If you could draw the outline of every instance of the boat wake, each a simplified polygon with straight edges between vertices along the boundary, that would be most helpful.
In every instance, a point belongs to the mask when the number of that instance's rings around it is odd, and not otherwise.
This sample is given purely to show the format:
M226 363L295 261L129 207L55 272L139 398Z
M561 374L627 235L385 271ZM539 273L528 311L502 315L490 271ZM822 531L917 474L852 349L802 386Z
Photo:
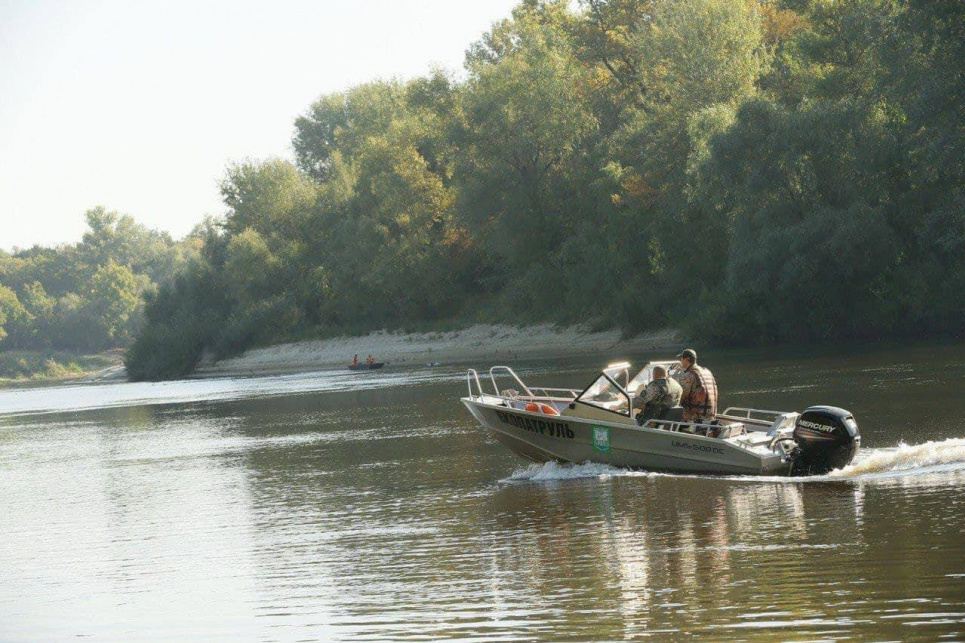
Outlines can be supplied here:
M965 439L958 438L913 445L900 444L896 447L863 450L853 464L825 475L801 478L734 476L707 476L691 474L668 474L624 469L600 463L564 464L551 462L519 468L501 482L508 483L554 481L595 478L669 476L694 478L699 477L712 478L716 480L725 479L745 482L755 480L771 482L810 482L844 480L868 481L946 472L962 474L961 478L965 482Z
M913 475L917 473L932 473L938 470L965 471L965 439L949 439L941 441L928 442L918 445L901 444L897 447L889 448L872 449L863 454L852 464L842 469L830 472L825 478L856 478Z
M605 464L588 462L580 464L549 462L540 464L533 464L516 470L501 482L535 482L565 480L595 478L604 479L616 476L637 476L660 475L650 472L629 470Z

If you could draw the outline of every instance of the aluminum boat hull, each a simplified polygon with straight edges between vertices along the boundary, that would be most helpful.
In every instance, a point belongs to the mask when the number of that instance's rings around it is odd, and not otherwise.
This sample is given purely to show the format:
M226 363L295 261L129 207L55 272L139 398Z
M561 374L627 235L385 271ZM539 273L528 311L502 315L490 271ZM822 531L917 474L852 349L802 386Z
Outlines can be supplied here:
M576 463L593 462L625 468L682 473L729 475L789 475L789 465L780 454L758 448L753 450L734 441L619 423L562 415L557 416L511 408L464 396L461 400L475 418L486 427L495 439L520 456L535 462L551 461Z
M384 367L385 363L378 362L374 363L369 362L365 363L352 364L348 365L348 369L354 371L376 370Z

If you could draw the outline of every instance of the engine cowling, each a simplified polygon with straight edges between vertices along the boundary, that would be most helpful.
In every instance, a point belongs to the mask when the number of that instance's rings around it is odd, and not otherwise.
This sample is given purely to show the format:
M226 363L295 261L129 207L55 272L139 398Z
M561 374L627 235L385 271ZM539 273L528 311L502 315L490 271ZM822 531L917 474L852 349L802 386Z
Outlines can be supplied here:
M860 436L857 424L850 412L840 408L828 406L813 406L805 410L797 419L793 433L793 438L797 446L791 470L792 475L821 475L845 466L852 461L860 446Z

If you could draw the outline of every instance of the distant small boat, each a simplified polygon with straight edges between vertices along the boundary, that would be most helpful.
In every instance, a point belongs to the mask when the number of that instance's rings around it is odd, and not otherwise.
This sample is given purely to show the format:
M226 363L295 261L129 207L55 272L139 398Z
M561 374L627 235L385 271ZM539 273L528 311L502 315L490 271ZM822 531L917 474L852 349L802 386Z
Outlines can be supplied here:
M361 363L349 364L348 368L354 371L369 370L373 370L380 369L386 364L382 362L364 363L360 362Z

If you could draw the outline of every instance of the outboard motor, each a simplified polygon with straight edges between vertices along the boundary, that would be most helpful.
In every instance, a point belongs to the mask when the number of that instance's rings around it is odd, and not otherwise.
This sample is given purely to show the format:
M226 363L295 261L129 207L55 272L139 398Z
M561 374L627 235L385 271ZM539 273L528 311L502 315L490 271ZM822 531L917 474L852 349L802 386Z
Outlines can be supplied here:
M827 406L814 406L806 409L797 419L793 433L793 439L797 446L791 469L791 475L821 475L849 464L853 459L860 445L860 436L857 425L852 414L844 409Z

